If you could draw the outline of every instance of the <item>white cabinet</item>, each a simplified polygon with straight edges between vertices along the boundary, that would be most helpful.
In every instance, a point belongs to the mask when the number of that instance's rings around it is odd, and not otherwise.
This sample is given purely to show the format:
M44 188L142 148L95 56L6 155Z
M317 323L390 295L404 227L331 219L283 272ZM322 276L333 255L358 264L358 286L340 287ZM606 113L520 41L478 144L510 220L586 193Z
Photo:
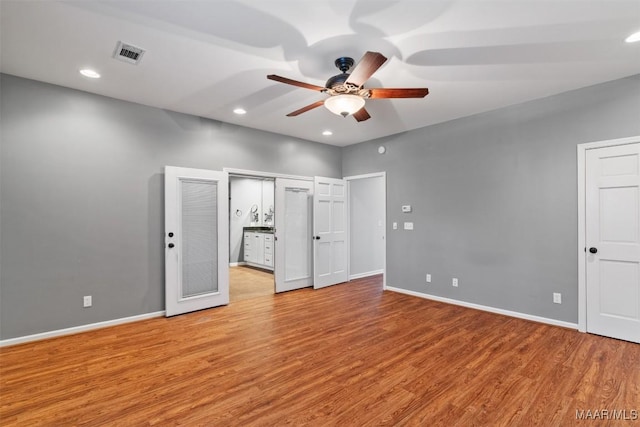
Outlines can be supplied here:
M244 250L244 260L247 264L271 270L273 270L273 234L255 231L245 231L243 240Z
M264 265L273 269L274 264L273 261L273 234L264 234Z

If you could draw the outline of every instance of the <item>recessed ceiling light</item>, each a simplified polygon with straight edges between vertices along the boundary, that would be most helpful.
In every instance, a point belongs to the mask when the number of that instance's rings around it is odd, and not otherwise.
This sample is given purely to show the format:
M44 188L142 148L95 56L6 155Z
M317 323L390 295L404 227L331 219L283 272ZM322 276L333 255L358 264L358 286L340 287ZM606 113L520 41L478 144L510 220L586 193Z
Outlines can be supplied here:
M101 75L95 71L91 69L81 69L80 72L83 76L85 76L89 78L96 79L101 77Z
M330 136L333 135L333 132L329 130L326 130L322 132L322 135L326 136Z
M636 42L640 41L640 31L639 31L635 33L626 38L625 41L628 43Z
M233 110L234 113L238 115L243 115L247 113L247 111L245 109L241 108L237 108Z

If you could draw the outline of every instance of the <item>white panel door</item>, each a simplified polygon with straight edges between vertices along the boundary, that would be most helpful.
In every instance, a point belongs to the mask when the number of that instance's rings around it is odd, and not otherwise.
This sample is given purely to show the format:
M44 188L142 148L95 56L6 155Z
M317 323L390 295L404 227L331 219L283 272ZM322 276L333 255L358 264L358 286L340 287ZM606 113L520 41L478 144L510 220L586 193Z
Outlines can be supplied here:
M640 343L640 144L624 145L588 150L586 154L586 260L587 332Z
M348 281L347 251L348 247L346 181L339 179L314 177L314 208L313 212L314 232L314 288L320 288Z
M165 251L166 273L165 293L166 317L221 305L229 304L228 242L229 234L228 203L228 176L226 172L221 172L165 166Z
M313 183L308 181L277 178L275 184L275 272L276 292L281 292L313 286L312 261L313 248L312 243Z

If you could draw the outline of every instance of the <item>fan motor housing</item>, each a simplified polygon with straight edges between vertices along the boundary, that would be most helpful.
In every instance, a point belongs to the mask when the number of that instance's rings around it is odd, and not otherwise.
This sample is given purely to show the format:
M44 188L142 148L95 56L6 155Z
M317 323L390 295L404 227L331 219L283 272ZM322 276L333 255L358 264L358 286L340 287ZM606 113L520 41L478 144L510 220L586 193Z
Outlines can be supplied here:
M342 74L335 75L328 79L325 85L326 88L333 89L337 87L338 86L343 86L345 82L348 78L350 74L344 73L340 73Z

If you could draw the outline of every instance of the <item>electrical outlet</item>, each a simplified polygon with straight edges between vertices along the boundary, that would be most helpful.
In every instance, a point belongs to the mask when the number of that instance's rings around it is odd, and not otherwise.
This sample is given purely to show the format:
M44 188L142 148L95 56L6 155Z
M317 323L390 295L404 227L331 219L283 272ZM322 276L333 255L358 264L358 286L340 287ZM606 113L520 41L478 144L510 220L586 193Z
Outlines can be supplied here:
M454 287L458 287L458 279L456 278L452 278L452 286Z
M561 304L562 302L561 293L553 293L553 302L557 304Z
M83 307L87 308L92 306L92 296L88 295L90 296L84 296L83 299Z
M426 281L427 283L431 283L431 274L426 274Z

